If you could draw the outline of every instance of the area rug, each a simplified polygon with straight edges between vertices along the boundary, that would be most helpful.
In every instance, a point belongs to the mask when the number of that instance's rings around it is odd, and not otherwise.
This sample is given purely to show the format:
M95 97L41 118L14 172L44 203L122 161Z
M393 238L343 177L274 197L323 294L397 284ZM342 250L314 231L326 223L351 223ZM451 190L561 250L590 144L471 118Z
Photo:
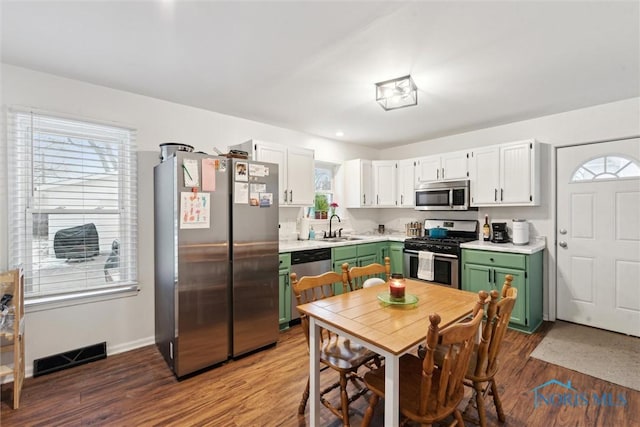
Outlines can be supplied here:
M576 371L626 387L640 391L640 338L632 337L625 335L561 321L557 321L551 329L532 353L531 357Z

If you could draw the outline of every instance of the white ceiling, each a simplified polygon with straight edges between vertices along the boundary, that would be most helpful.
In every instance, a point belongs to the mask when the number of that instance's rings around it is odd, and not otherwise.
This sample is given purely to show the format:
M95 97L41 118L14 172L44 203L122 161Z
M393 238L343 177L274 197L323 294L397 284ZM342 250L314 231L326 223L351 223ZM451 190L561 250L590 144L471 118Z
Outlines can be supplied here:
M290 2L138 1L1 1L2 62L322 136L380 148L478 129L603 103L640 96L640 2L521 1L335 2ZM374 83L411 73L419 89L419 106L386 112L376 103ZM344 131L344 137L335 137L336 130Z

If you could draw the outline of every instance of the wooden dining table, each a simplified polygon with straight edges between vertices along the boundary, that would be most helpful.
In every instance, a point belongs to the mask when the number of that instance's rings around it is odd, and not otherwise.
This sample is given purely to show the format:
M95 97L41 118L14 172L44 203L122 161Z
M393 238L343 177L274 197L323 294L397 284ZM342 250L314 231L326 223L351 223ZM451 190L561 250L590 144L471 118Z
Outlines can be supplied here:
M299 310L309 315L310 327L309 347L310 353L310 426L319 426L320 391L319 372L320 374L319 341L320 328L325 328L368 348L385 358L385 389L384 426L399 426L399 360L402 355L413 350L425 341L429 323L428 316L435 312L441 316L440 328L445 327L471 314L474 303L479 299L477 294L448 287L414 280L406 279L406 302L412 295L418 299L414 304L389 304L380 300L389 290L388 285L381 285L350 292L298 306Z

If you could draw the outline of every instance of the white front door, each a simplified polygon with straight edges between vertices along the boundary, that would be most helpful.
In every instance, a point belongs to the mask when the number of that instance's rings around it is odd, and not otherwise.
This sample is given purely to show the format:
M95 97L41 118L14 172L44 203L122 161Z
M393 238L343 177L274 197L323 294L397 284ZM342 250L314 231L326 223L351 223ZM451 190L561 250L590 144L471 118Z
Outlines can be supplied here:
M640 138L560 148L557 151L557 227L556 231L557 269L557 318L577 323L637 336L640 335Z

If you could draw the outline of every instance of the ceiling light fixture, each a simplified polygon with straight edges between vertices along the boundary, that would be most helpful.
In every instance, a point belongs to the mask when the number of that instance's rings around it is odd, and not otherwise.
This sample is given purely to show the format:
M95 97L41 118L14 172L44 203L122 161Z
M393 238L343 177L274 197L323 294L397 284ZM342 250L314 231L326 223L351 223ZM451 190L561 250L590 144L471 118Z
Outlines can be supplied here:
M340 131L336 131L335 136L338 137L342 137L344 136L344 132L339 130Z
M382 107L386 111L411 106L417 105L417 88L410 75L405 76L377 83L376 84L376 100Z

